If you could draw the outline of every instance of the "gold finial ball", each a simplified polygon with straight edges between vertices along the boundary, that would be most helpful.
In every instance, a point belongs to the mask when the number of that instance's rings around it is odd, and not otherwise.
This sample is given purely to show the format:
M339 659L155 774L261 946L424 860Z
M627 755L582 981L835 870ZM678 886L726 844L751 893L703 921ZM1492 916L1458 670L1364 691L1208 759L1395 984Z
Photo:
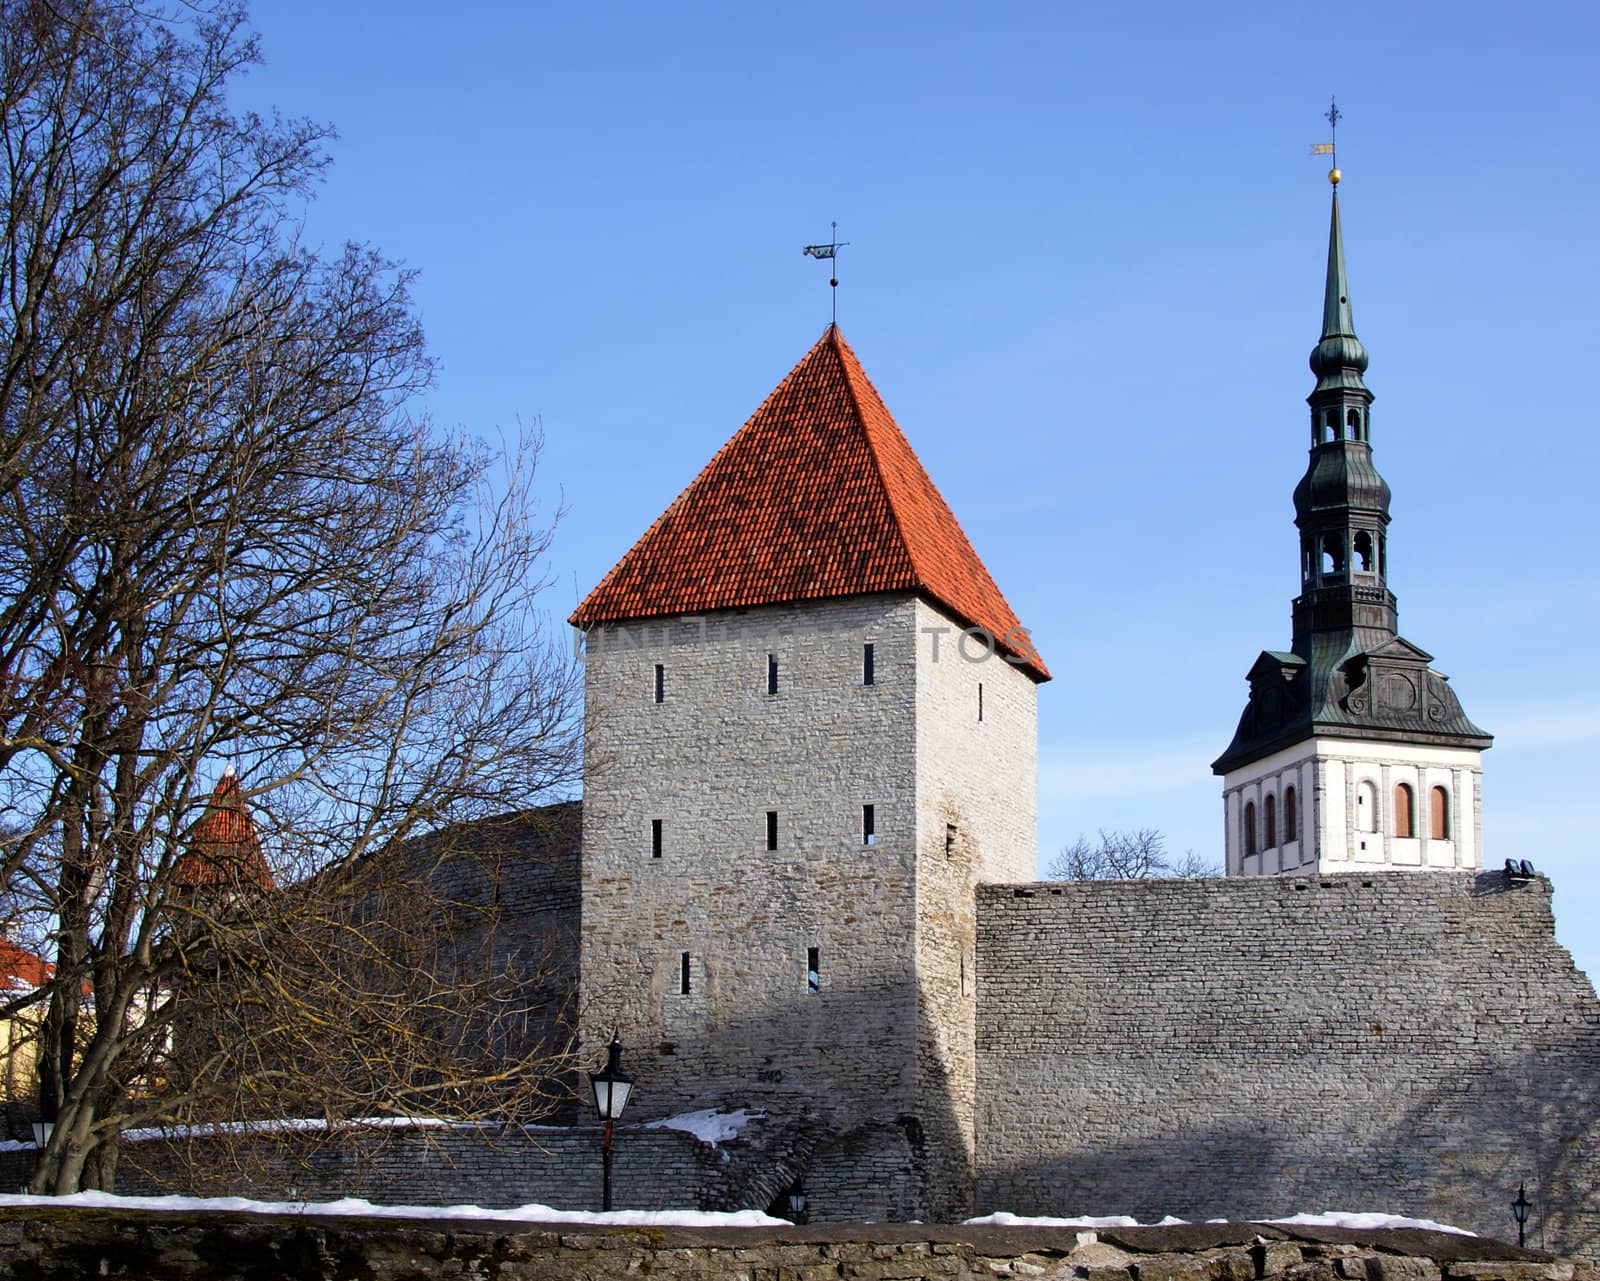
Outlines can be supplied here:
M1341 170L1337 168L1333 168L1329 170L1328 178L1331 184L1336 186L1340 183L1342 176Z

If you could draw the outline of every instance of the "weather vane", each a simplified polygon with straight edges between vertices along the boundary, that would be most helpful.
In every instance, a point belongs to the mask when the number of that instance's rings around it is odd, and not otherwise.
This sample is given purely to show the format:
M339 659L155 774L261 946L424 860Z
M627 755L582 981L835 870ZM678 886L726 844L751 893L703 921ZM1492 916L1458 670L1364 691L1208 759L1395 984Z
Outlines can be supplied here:
M810 245L803 247L803 254L819 260L830 260L835 263L829 281L832 299L832 319L835 324L837 317L837 289L839 282L837 276L837 265L838 250L846 246L850 242L837 242L837 225L836 221L830 223L831 231L830 243Z
M1324 115L1330 125L1330 142L1313 144L1311 150L1312 155L1327 155L1331 157L1332 167L1329 172L1329 181L1336 188L1342 176L1337 164L1336 141L1337 122L1343 117L1336 106L1336 99L1330 98L1330 109Z

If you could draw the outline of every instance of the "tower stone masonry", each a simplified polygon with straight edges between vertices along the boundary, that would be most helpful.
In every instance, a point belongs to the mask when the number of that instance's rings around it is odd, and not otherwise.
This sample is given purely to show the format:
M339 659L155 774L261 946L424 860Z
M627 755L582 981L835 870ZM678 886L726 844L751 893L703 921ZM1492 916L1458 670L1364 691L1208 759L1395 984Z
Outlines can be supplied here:
M653 1107L759 1106L794 1125L811 1171L838 1166L836 1177L816 1178L813 1211L908 1217L961 1215L970 1204L974 1158L975 892L979 882L1031 879L1036 849L1036 688L1049 672L838 331L833 327L573 614L586 636L586 741L582 879L580 1034L584 1045L604 1045L615 1029L647 1061Z

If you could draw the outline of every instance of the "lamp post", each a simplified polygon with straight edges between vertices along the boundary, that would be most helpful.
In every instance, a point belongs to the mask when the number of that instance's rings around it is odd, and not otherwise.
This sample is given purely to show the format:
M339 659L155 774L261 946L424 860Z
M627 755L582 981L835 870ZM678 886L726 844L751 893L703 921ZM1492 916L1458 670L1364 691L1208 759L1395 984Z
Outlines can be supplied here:
M803 1186L797 1183L787 1194L787 1202L791 1220L797 1225L805 1224L806 1220L805 1214L808 1199Z
M622 1071L620 1064L621 1044L615 1032L608 1050L607 1062L603 1071L590 1073L596 1112L603 1125L602 1145L603 1167L603 1210L608 1211L612 1209L612 1145L613 1125L621 1116L633 1089L633 1079Z
M1525 1188L1525 1181L1519 1183L1519 1191L1517 1199L1510 1205L1518 1228L1518 1242L1519 1248L1525 1248L1525 1230L1531 1204L1526 1197Z

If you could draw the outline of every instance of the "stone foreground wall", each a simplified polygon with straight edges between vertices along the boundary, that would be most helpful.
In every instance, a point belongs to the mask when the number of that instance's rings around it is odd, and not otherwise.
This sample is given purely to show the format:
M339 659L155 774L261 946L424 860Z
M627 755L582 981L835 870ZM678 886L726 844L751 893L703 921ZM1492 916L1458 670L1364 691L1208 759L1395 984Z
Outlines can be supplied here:
M955 1281L1024 1276L1090 1281L1597 1281L1600 1271L1585 1261L1562 1261L1486 1241L1422 1232L1348 1232L1239 1224L1090 1231L911 1226L858 1229L633 1229L468 1223L29 1209L0 1210L0 1281L65 1281L94 1275L201 1281L359 1278L363 1281L431 1281L438 1277L524 1281L653 1277L663 1281L891 1281L926 1277Z
M138 1196L173 1194L252 1197L256 1199L322 1201L354 1196L389 1205L477 1205L494 1209L537 1203L564 1210L594 1210L600 1206L602 1179L599 1129L509 1129L502 1133L432 1130L346 1130L327 1135L290 1136L276 1143L259 1137L178 1141L147 1140L123 1143L117 1176L117 1193ZM678 1130L619 1130L614 1145L614 1202L617 1208L652 1210L705 1205L763 1190L729 1186L744 1173L724 1153ZM30 1175L35 1155L28 1149L0 1152L0 1191L15 1191Z
M1277 1217L1307 1210L1380 1210L1439 1220L1497 1236L1513 1229L1508 1206L1522 1180L1534 1205L1529 1241L1561 1252L1600 1253L1600 1199L1593 1173L1600 1158L1600 1001L1554 936L1549 883L1510 884L1502 873L1440 873L986 886L979 891L978 1212Z

